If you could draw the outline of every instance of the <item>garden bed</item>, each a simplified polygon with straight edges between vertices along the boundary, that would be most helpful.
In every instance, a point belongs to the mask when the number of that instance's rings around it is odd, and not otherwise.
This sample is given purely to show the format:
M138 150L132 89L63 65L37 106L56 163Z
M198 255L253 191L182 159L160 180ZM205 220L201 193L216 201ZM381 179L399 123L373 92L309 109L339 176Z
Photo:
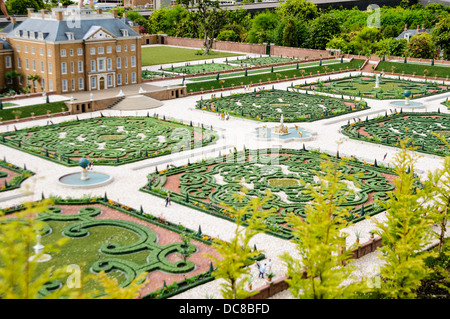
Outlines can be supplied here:
M15 189L20 188L21 183L29 177L35 174L25 168L21 168L5 161L6 160L0 160L0 192L3 192Z
M101 117L83 120L78 120L2 133L0 143L67 166L76 166L79 159L85 157L91 160L98 165L119 165L178 152L207 145L216 141L217 136L214 131L204 128L195 128L190 124L184 124L148 116L146 117Z
M277 211L266 220L267 232L272 235L287 239L292 237L290 226L285 222L285 217L292 213L306 218L305 207L311 199L303 183L293 184L291 180L296 180L314 184L317 172L321 171L320 164L323 160L319 152L302 150L281 149L276 153L270 154L271 150L247 150L221 157L179 167L172 168L163 172L148 174L149 183L140 190L164 198L169 191L173 201L209 214L233 221L235 216L226 208L231 206L236 208L238 204L233 195L241 191L241 187L245 186L249 190L243 203L251 197L262 197L265 190L269 189L275 196L264 208L268 209L273 208ZM393 180L396 175L390 170L376 164L372 165L360 163L353 159L341 159L346 164L340 168L349 176L355 177L358 181L354 184L355 194L348 197L345 204L350 210L349 221L357 222L369 216L384 211L376 201L386 199L389 191L394 189ZM289 185L282 183L276 186L270 181L274 179L282 180L290 179Z
M233 94L227 97L220 97L203 100L198 101L196 105L197 109L218 113L228 113L233 116L266 122L280 122L282 115L284 122L297 122L314 121L368 109L367 105L364 100L358 101L354 101L346 100L324 96L312 95L280 90L270 90L256 91L248 93Z
M433 133L437 133L446 137L447 141L450 141L450 115L436 112L434 113L410 113L398 112L397 114L385 115L370 120L362 121L358 123L350 123L342 127L342 133L350 138L363 141L395 147L400 147L400 140L410 139L409 146L416 147L416 151L439 156L446 156L450 155L450 150L446 148L444 143L436 137Z

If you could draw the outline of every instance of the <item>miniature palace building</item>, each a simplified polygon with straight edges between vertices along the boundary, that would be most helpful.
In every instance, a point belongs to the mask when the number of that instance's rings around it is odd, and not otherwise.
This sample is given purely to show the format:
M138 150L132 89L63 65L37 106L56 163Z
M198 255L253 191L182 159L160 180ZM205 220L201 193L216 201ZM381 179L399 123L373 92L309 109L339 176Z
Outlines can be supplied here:
M60 94L83 91L93 91L133 84L142 83L141 66L141 36L126 23L126 19L119 19L115 8L109 13L98 10L71 8L61 8L50 11L42 10L36 14L33 9L28 9L28 19L17 25L14 20L0 34L0 42L4 43L0 48L0 62L4 73L15 69L20 75L18 79L19 88L32 87L37 92L53 92ZM1 79L0 86L5 86L5 79Z

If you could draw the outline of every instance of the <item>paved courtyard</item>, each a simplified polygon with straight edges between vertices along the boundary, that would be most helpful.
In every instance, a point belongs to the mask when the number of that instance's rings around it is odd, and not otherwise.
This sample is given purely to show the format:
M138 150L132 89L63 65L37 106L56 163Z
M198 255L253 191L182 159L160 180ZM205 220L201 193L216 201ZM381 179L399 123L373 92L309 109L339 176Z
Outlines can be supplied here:
M236 149L285 148L301 149L304 144L307 149L315 149L335 155L338 150L341 156L355 156L358 160L373 163L375 159L380 163L390 165L398 149L352 140L340 133L340 127L356 119L373 118L393 111L388 101L367 100L370 109L354 113L309 123L302 123L298 125L309 131L317 133L315 139L308 141L266 141L256 140L254 132L265 123L231 117L228 121L215 114L195 109L196 100L210 98L212 94L204 94L166 101L162 101L162 106L150 109L108 110L101 112L105 116L145 116L149 112L188 123L192 121L194 126L212 126L218 133L220 137L216 143L203 148L146 160L116 167L102 166L94 167L95 171L108 173L114 178L113 182L105 186L91 189L70 189L56 183L62 175L81 170L76 167L69 168L5 146L0 144L0 157L19 166L25 166L37 174L25 180L20 189L3 193L0 197L0 207L8 207L21 202L41 199L42 194L76 198L88 194L103 196L107 192L108 198L135 208L143 207L144 211L163 217L172 222L182 224L191 229L197 229L201 224L202 232L227 241L233 233L235 224L174 203L166 208L162 199L140 192L139 188L147 183L147 174L154 171L155 167L163 168L170 164L181 165L203 159L229 153ZM295 247L291 242L261 233L252 240L259 250L263 250L267 259L271 258L273 262L272 270L276 275L275 279L283 277L287 271L278 257L286 251L296 257ZM216 280L175 296L174 298L220 298L220 280ZM347 245L352 245L355 239L354 230L361 230L361 243L369 240L369 231L373 230L372 219L383 219L385 214L381 213L371 219L360 222L345 230L349 235ZM443 164L443 157L421 154L417 164L417 172L422 176ZM374 271L373 265L379 263L375 252L353 262L357 269L355 275L367 275ZM427 112L437 111L449 113L441 103L450 95L450 93L414 100L424 103ZM167 80L129 87L126 91L132 93L141 87L145 90L155 90L162 86L181 84L179 80ZM18 129L39 125L47 125L47 120L28 121L14 125ZM257 276L256 266L251 266L256 288L266 283ZM55 123L75 119L75 115L51 119ZM78 115L79 120L99 116L100 112ZM292 82L274 84L275 89L285 90ZM13 125L2 125L0 132L14 130ZM284 292L273 298L290 298L289 292ZM101 94L117 95L118 89L101 92ZM317 80L313 79L293 81L294 85ZM245 90L223 91L224 96ZM333 75L332 78L339 78L349 74ZM271 89L272 85L255 89Z

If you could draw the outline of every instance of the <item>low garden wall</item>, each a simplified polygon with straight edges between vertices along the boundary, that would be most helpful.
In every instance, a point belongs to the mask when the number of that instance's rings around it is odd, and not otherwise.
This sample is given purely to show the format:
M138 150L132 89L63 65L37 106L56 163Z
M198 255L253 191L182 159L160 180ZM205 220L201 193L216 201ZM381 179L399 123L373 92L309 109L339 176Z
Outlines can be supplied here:
M258 292L254 295L246 299L266 299L271 297L285 290L289 289L289 285L286 280L290 278L286 276L265 285L258 289ZM358 248L351 250L351 259L357 259L376 251L380 247L382 246L382 242L381 237L377 237L362 244ZM304 272L304 278L306 278L306 272Z

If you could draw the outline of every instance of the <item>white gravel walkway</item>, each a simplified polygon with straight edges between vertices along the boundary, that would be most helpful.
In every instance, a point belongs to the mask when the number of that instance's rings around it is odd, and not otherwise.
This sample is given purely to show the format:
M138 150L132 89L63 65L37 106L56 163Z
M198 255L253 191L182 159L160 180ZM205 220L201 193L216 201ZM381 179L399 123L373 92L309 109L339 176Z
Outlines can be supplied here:
M220 120L219 116L194 109L196 102L201 96L193 96L167 101L163 101L164 105L158 108L149 110L150 114L156 113L170 118L181 119L186 122L193 121L194 125L204 124L217 130L221 137L217 143L201 150L194 150L175 155L147 160L117 167L94 167L95 171L105 172L113 176L115 180L110 184L99 188L80 190L67 188L57 184L58 178L67 173L78 172L79 168L68 168L10 148L0 145L0 157L18 166L24 166L37 173L23 183L21 189L0 194L0 207L7 207L25 201L39 200L42 194L76 198L85 195L107 195L111 199L135 208L142 206L145 211L157 216L163 216L169 221L182 224L192 229L197 229L200 224L204 233L226 240L231 237L235 224L174 203L166 209L163 200L138 191L147 181L146 175L155 170L155 165L162 168L169 163L176 165L186 164L188 159L186 155L192 154L191 162L213 155L217 156L220 148L223 155L235 148L240 151L245 147L251 149L274 147L279 147L299 149L305 144L306 149L319 149L334 155L338 149L337 141L344 141L339 147L340 156L354 155L357 159L372 163L376 158L378 163L390 164L397 149L351 140L339 133L339 128L355 117L370 118L384 114L389 108L389 101L367 100L370 106L368 110L331 119L299 124L303 128L317 133L316 140L305 142L267 142L254 140L254 130L264 124L257 122L235 118L225 121ZM285 252L297 257L294 245L288 241L260 233L252 242L273 261L273 270L277 278L283 277L287 270L278 257ZM187 299L220 298L220 280L216 280L173 297ZM423 174L440 166L444 160L436 156L421 154L417 164L418 173ZM379 261L375 254L371 254L354 262L359 277L370 274L373 268ZM350 235L347 244L351 245L355 241L354 230L361 230L361 243L368 241L369 231L374 228L371 219L357 224L346 230ZM449 112L440 103L445 100L446 94L441 97L414 100L425 103L427 111L435 111L439 108L443 112ZM101 113L105 116L145 116L148 110L128 111L106 110ZM32 122L16 123L17 129L39 125L46 125L46 120L37 120ZM255 287L260 287L266 283L257 277L256 268L252 267L252 272L255 279ZM75 119L75 115L51 119L55 123ZM77 115L80 119L99 116L99 112ZM285 90L292 82L274 84L275 88ZM290 294L286 291L273 298L291 298ZM2 125L0 132L14 129L13 125ZM170 81L150 83L152 85L170 85ZM224 91L225 96L244 90ZM349 74L333 75L331 78L338 78ZM306 80L296 80L293 85L303 83ZM203 99L211 98L211 94L204 94ZM383 218L384 214L380 214L373 218ZM388 155L384 162L383 157L387 151ZM28 196L25 191L31 192ZM314 78L305 82L318 79Z

